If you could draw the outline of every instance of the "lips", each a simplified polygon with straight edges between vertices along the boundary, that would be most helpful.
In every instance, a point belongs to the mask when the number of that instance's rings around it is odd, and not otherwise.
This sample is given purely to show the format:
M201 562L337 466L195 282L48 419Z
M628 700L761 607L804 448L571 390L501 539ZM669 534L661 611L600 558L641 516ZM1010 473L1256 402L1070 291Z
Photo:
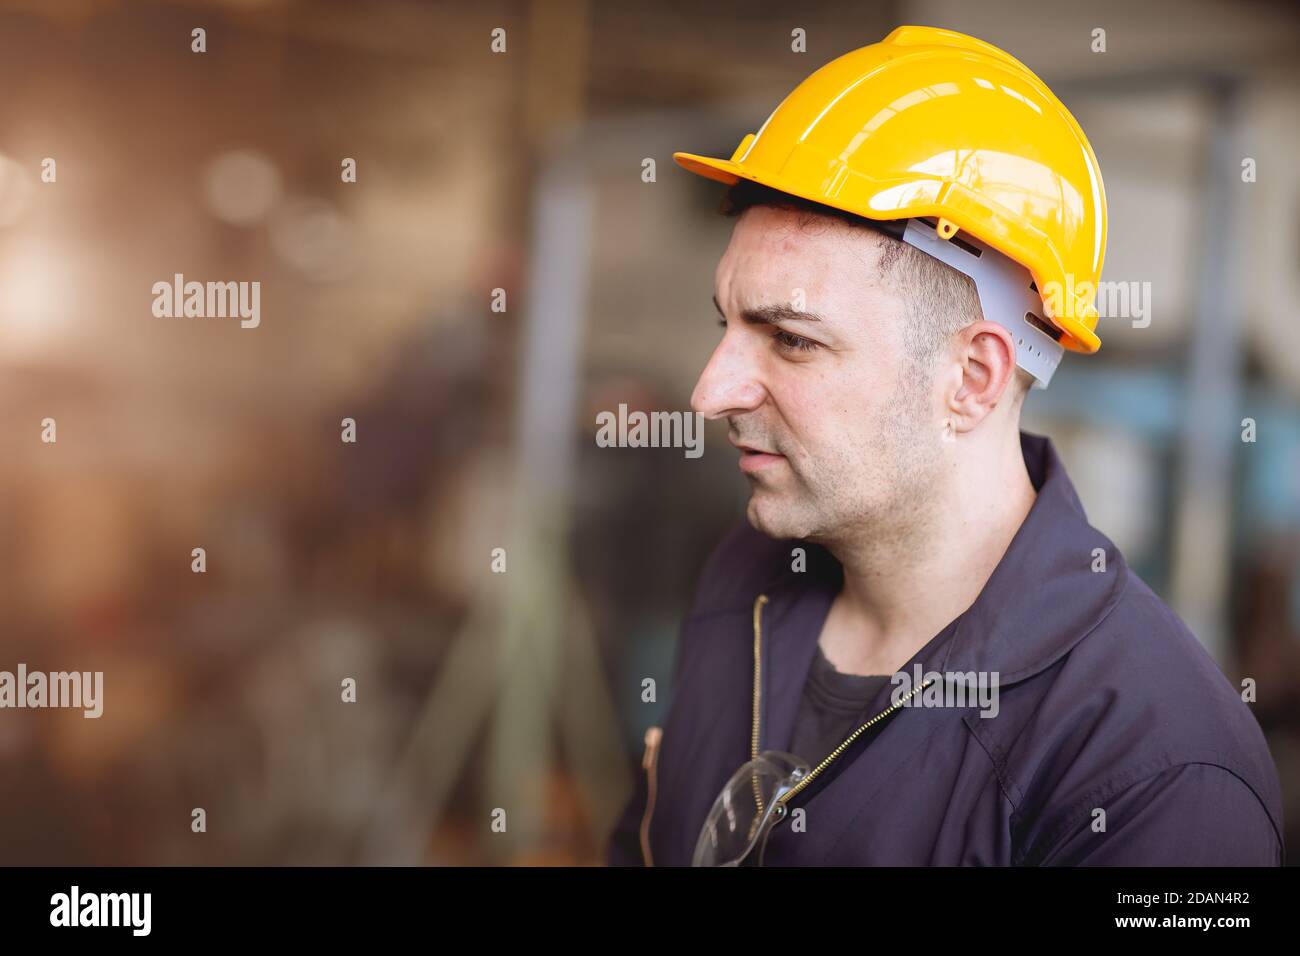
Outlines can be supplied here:
M738 441L729 436L728 441L735 447L744 454L757 454L778 455L779 453L756 444Z
M741 453L739 464L740 469L744 472L751 473L759 471L784 461L783 455L759 446L747 444L731 440L731 442Z

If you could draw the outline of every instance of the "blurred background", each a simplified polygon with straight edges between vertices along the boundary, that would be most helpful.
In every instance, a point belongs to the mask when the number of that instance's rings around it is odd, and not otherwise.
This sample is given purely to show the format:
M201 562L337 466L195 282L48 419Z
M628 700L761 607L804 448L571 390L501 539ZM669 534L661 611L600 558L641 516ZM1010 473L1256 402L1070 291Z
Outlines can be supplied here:
M1300 350L1293 346L1300 266L1300 15L1291 2L769 2L467 2L3 0L0 24L0 669L105 671L104 712L0 711L0 864L592 864L632 788L645 727L663 720L677 626L709 548L743 515L745 488L718 424L697 461L677 450L596 448L595 412L610 408L681 410L716 340L711 279L732 225L716 213L722 189L674 166L674 148L725 156L812 69L907 22L951 27L1003 46L1051 84L1089 134L1104 173L1111 220L1104 280L1150 284L1149 322L1105 316L1100 354L1067 357L1049 390L1029 396L1024 427L1053 437L1093 521L1197 632L1233 682L1256 680L1258 716L1283 779L1289 846L1300 847ZM262 323L153 317L153 282L260 281ZM40 441L44 418L57 421L57 443ZM657 681L657 702L642 702L642 679ZM193 809L206 810L207 832L191 832ZM341 441L343 418L356 420L356 443ZM191 52L193 29L206 30L206 53ZM356 703L341 701L343 679L356 680ZM207 572L191 572L196 547L207 551ZM794 29L806 31L806 53L791 52ZM356 160L356 183L340 178L344 159Z

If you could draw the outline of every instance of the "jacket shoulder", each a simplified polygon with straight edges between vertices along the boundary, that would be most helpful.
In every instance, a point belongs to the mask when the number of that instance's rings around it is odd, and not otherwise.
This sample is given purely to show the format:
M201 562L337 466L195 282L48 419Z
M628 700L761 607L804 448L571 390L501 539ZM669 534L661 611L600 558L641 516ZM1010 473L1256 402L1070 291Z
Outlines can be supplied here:
M1278 774L1258 722L1241 695L1183 621L1129 568L1127 580L1112 611L1047 674L1022 729L1028 731L1011 750L1019 755L1008 763L1008 775L1020 780L1010 791L1020 798L1016 812L1024 837L1043 854L1056 836L1086 821L1089 810L1181 767L1217 768L1236 780L1267 815L1280 846L1282 838L1282 801ZM1183 773L1180 793L1195 803L1195 783L1210 777Z
M1081 645L1081 662L1103 657L1112 687L1146 702L1147 736L1154 744L1174 755L1218 751L1228 756L1261 757L1268 763L1270 774L1275 779L1263 734L1240 689L1232 684L1211 655L1178 615L1162 601L1140 577L1130 571L1129 581L1116 607L1092 642Z

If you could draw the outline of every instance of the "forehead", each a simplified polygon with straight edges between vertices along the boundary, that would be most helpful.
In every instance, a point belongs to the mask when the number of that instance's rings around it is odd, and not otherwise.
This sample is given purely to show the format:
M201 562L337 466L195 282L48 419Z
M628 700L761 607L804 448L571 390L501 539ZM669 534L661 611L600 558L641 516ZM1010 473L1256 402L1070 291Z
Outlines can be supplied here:
M745 211L738 221L715 273L715 288L720 302L739 308L789 302L797 289L802 289L809 309L830 318L867 309L892 311L901 307L890 281L880 270L880 248L889 240L865 228L859 228L829 217L808 217L802 212L759 205Z

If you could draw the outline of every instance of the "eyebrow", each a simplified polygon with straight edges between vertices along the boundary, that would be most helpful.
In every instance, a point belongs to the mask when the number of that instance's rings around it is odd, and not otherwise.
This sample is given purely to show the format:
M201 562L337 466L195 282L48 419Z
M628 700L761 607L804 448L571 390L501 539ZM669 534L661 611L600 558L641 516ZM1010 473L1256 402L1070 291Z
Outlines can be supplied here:
M796 310L788 306L778 305L771 305L742 310L741 315L742 320L749 324L762 325L779 325L784 322L800 321L809 322L821 322L822 318L814 313ZM720 316L726 318L715 295L712 300Z

